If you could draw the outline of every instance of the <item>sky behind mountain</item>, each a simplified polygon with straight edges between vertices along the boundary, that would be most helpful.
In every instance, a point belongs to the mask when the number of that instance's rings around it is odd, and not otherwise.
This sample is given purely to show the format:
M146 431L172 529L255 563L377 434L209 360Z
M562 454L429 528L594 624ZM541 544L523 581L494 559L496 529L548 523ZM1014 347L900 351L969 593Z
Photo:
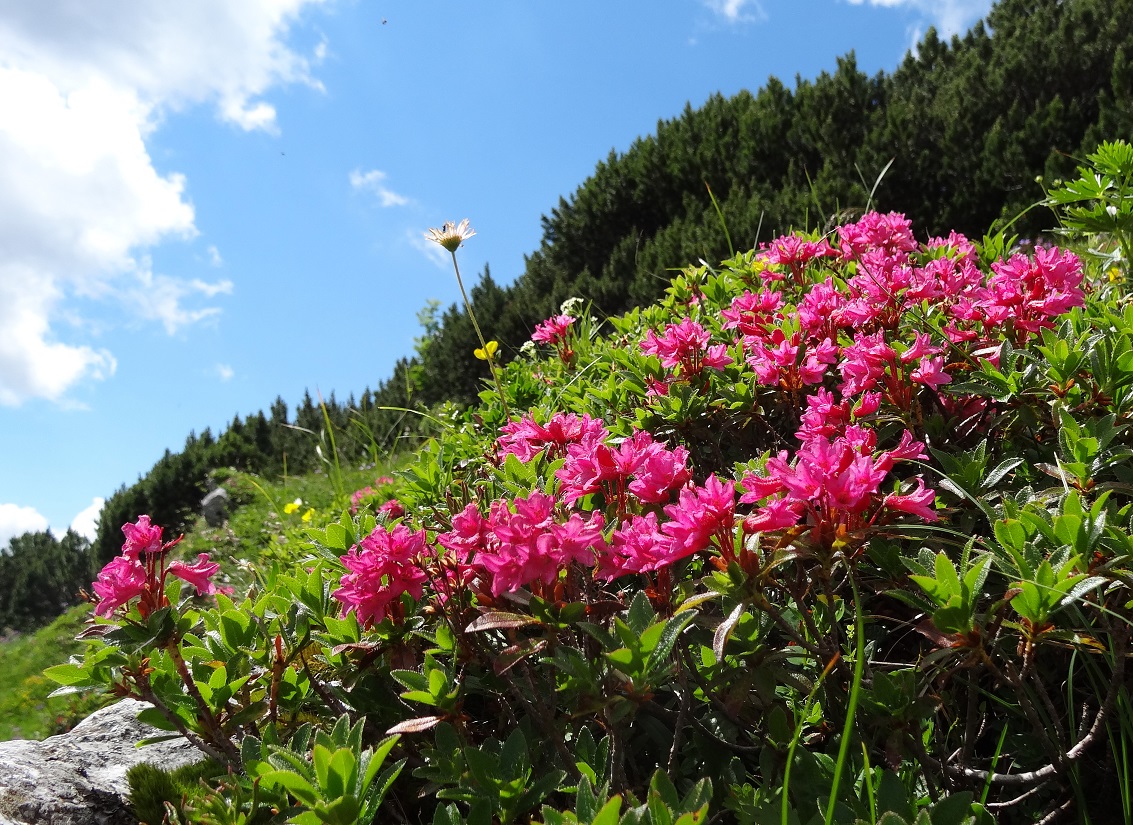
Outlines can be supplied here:
M147 471L166 449L179 450L188 434L267 408L278 394L293 407L306 389L342 399L388 377L397 358L411 353L417 313L431 298L450 304L460 296L443 256L422 237L426 228L467 216L478 233L461 251L463 270L511 283L541 239L540 217L573 192L599 161L717 92L755 91L773 74L792 87L796 77L813 78L852 50L865 72L892 71L930 24L947 34L962 32L987 12L991 0L674 0L665 3L621 2L366 2L359 0L200 0L188 4L145 0L0 0L0 544L27 529L92 532L101 498Z

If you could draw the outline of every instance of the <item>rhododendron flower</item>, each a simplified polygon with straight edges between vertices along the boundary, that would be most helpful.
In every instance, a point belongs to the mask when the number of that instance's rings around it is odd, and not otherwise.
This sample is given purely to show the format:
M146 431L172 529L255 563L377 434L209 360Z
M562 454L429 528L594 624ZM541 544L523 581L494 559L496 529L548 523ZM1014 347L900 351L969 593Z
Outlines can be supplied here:
M656 513L650 512L642 516L634 516L625 521L614 531L609 546L599 553L595 577L608 581L623 575L653 571L666 567L685 555L672 538L660 532Z
M199 553L197 562L191 565L179 560L171 562L167 568L169 573L187 582L195 587L199 595L210 595L218 592L217 586L209 580L219 569L219 564L210 562L208 553Z
M723 344L708 346L711 335L700 325L688 317L677 324L669 324L661 337L649 329L639 347L645 354L658 356L663 366L669 369L679 368L682 377L699 374L704 368L722 369L732 363L732 359L727 353L727 347Z
M340 558L349 572L342 576L339 588L330 595L343 605L343 616L353 610L363 625L372 625L382 621L388 615L397 615L399 601L402 594L407 593L415 599L421 599L427 575L420 565L420 558L426 547L425 530L413 532L401 524L391 528L380 526Z
M602 534L605 525L601 513L593 513L588 520L575 512L564 524L556 523L553 517L555 499L538 491L525 498L518 498L513 501L514 512L503 500L492 503L486 525L468 513L459 526L454 517L454 527L459 527L460 534L441 537L440 541L447 547L476 546L473 564L490 574L492 596L511 592L537 581L550 585L557 579L560 571L575 562L589 566L594 563L595 552L605 552L606 544Z
M669 500L672 491L685 485L692 476L688 463L689 454L686 448L678 446L670 450L658 442L653 442L643 449L634 469L634 479L628 484L628 490L641 501L647 503L661 503Z
M501 428L502 435L497 443L504 455L512 453L525 463L549 447L548 454L554 458L565 456L568 445L579 443L586 439L603 440L608 436L608 432L601 421L584 414L580 417L569 413L555 413L545 426L537 424L532 416L526 415L518 421L508 423Z
M375 494L376 492L373 487L367 486L352 493L351 498L351 505L350 509L352 514L356 514L362 501L366 498Z
M936 521L939 517L932 505L935 501L935 492L926 488L922 477L918 476L915 479L917 486L913 492L903 495L891 494L885 497L884 504L888 508L918 516L928 521Z
M122 526L122 531L126 538L122 548L123 555L133 560L138 560L141 554L162 552L163 546L162 540L163 528L152 524L149 515L140 515L136 523L127 523Z
M689 486L681 490L677 503L665 507L664 512L671 520L661 526L662 533L673 538L677 558L687 556L709 547L714 539L724 554L731 554L734 538L735 484L731 481L721 482L713 473L706 481L704 487Z
M768 328L776 322L778 312L784 307L782 293L765 288L754 294L748 291L733 299L730 308L721 311L721 316L724 320L723 329L737 329L746 339L753 339L753 343L763 339L768 335Z
M913 381L936 389L952 380L950 376L944 369L944 359L941 355L931 358L922 358L918 367L910 373L910 377Z
M489 526L487 521L481 514L475 503L469 503L463 510L452 517L452 531L437 535L437 540L442 546L454 552L461 561L469 560L475 552L487 546L486 542Z
M390 499L378 507L378 514L383 515L388 519L394 519L399 518L405 515L405 507L396 499Z
M769 243L759 257L768 263L787 267L794 278L798 280L807 263L812 260L822 257L837 256L838 252L832 248L825 238L817 242L794 235L785 235ZM773 280L777 279L776 272L766 272L765 277Z
M872 212L864 215L858 222L838 227L841 251L845 259L855 259L871 248L879 247L891 255L899 255L913 251L918 247L911 229L911 223L904 215L897 213L883 214Z
M141 595L147 585L147 575L145 567L136 559L124 554L113 559L103 567L92 586L95 594L100 598L95 610L95 615L107 616L120 606Z
M557 345L565 340L575 319L568 315L556 315L537 325L530 339L538 343Z

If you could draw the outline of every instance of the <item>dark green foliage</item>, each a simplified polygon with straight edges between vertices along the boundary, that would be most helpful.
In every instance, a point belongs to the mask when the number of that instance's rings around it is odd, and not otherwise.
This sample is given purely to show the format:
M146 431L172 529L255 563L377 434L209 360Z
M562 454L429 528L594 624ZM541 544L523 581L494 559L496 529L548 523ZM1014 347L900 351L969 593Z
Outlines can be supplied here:
M59 541L48 531L26 534L13 538L5 552L0 552L0 633L6 628L22 631L30 630L47 623L80 600L79 590L89 587L97 568L91 554L90 542L70 529Z

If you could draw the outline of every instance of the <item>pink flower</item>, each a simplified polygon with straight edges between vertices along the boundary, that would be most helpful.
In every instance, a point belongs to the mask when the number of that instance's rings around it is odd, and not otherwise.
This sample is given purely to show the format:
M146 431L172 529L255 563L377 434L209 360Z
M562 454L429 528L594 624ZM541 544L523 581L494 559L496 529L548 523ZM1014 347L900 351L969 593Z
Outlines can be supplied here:
M660 338L653 330L648 330L639 347L646 355L658 355L664 368L673 369L679 367L682 377L699 374L704 368L722 369L733 362L727 351L727 347L723 344L708 346L710 335L701 325L686 317L680 323L668 325Z
M366 498L375 494L376 492L373 487L367 486L352 493L351 498L351 513L356 514L362 501Z
M691 471L688 466L689 452L682 445L670 450L660 443L653 442L642 450L642 454L635 466L633 479L628 486L629 491L641 501L647 503L660 503L668 501L672 490L680 488L691 479Z
M855 259L871 248L880 248L892 255L911 252L918 247L912 233L911 223L905 216L898 213L883 214L872 212L864 215L857 223L844 225L838 228L841 250L845 259Z
M343 605L343 616L353 610L362 624L372 626L391 614L395 615L402 594L407 593L415 599L420 599L427 575L418 562L426 547L425 531L412 532L401 524L391 528L380 526L340 558L349 572L342 576L339 588L330 595Z
M693 554L709 547L714 539L724 554L731 554L734 536L735 485L733 481L721 482L713 473L706 481L704 487L686 487L680 491L678 502L664 507L664 512L671 520L660 527L662 532L673 539L677 558Z
M937 356L932 358L922 358L918 367L910 373L910 378L915 382L937 389L942 385L951 381L951 377L944 369L944 356Z
M163 548L162 538L163 528L157 525L151 524L150 515L140 515L136 523L126 523L121 528L126 538L122 548L123 555L133 560L138 560L140 555L144 553L159 553Z
M926 488L922 477L918 476L914 479L917 484L916 490L906 495L891 494L885 497L884 505L888 508L918 516L927 521L936 521L939 517L932 505L935 501L935 492Z
M452 517L452 531L437 536L438 543L457 554L460 561L467 561L478 551L488 547L487 541L490 529L489 523L480 513L475 503L469 503L464 510Z
M378 509L378 514L384 516L388 519L395 519L404 516L406 511L403 505L396 499L390 499L381 505Z
M817 242L795 235L787 235L772 241L759 256L769 264L786 266L792 274L797 279L808 262L817 258L838 256L838 252L824 239Z
M191 565L179 560L171 562L167 568L169 573L191 584L197 589L198 595L210 595L218 592L218 588L209 580L219 569L218 563L210 563L208 553L199 553L197 562Z
M805 512L806 506L804 502L783 497L773 499L760 508L753 514L744 519L743 526L745 532L753 533L758 532L767 532L792 527L796 525Z
M601 440L608 436L608 432L600 420L592 419L587 413L580 417L569 413L555 413L545 426L537 424L532 416L527 415L515 422L510 422L500 429L503 434L498 440L499 449L505 454L512 453L526 463L548 447L551 457L560 457L566 454L568 446L589 438Z
M125 554L116 557L103 567L92 587L99 600L94 613L99 616L107 616L120 606L141 595L146 588L147 580L146 570L137 559ZM148 517L144 517L146 521L148 527Z
M620 528L614 531L610 545L600 552L595 577L608 581L623 575L653 571L669 565L685 555L671 538L659 531L656 513L650 512L642 516L634 516L623 522Z
M746 338L754 338L758 340L766 337L768 327L775 323L777 314L783 306L782 293L765 288L754 294L748 291L733 299L730 308L720 312L721 316L724 320L723 329L736 329Z
M538 343L556 345L566 340L571 326L575 321L573 317L566 315L556 315L537 325L530 339Z

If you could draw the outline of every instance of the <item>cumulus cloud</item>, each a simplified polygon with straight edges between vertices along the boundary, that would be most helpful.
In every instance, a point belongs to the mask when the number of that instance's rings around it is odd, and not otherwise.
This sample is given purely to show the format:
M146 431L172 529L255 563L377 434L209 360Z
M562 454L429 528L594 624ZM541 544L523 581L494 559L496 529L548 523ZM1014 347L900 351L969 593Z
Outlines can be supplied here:
M220 381L227 382L231 380L234 376L234 370L230 365L222 363L218 363L215 367L216 374Z
M6 550L11 539L29 532L40 532L48 529L48 522L46 518L33 508L9 503L0 503L0 550Z
M376 195L379 199L381 206L386 207L405 205L409 202L408 198L397 193L385 186L383 182L387 176L385 172L376 169L365 172L355 168L349 175L350 184L355 190L368 191Z
M195 216L181 175L156 171L145 142L167 113L200 104L212 104L221 120L243 130L276 130L276 111L261 96L280 83L318 84L311 76L314 61L286 46L286 33L304 8L324 0L198 0L192 3L155 3L144 0L89 2L85 0L0 0L0 250L0 404L15 405L34 397L62 401L68 389L81 380L105 378L114 372L114 355L80 340L64 340L58 329L69 298L82 297L139 306L138 287L152 288L139 317L161 322L170 333L220 311L198 303L231 292L231 282L182 281L152 272L144 252L159 243L196 237Z
M918 11L937 28L943 37L948 38L956 34L962 34L978 20L987 15L994 0L847 0L853 5L861 5L867 1L870 6L895 7L907 7Z
M766 19L766 14L759 0L703 0L704 4L716 14L729 23L745 23Z
M70 529L92 542L96 538L99 517L106 500L101 497L94 497L90 505L78 513L72 520Z

